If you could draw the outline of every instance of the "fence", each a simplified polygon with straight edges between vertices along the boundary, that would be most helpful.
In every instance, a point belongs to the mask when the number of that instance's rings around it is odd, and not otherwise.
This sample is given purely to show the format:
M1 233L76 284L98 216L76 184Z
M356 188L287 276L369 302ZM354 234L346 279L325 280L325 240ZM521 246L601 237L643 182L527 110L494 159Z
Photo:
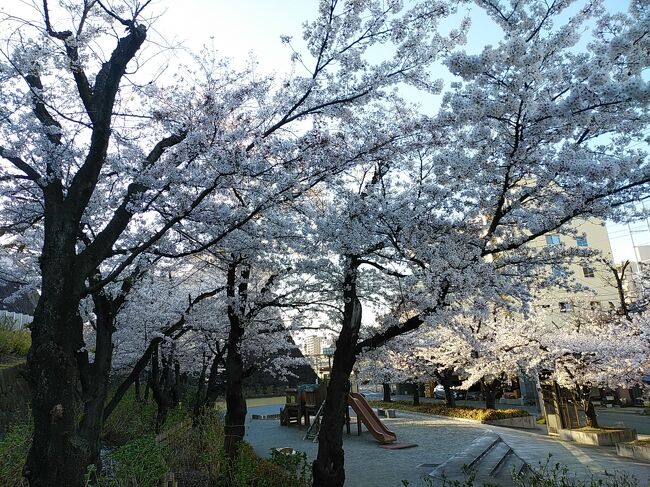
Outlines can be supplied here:
M0 309L0 319L6 317L12 320L16 323L16 328L20 329L31 323L33 320L33 316L13 312Z

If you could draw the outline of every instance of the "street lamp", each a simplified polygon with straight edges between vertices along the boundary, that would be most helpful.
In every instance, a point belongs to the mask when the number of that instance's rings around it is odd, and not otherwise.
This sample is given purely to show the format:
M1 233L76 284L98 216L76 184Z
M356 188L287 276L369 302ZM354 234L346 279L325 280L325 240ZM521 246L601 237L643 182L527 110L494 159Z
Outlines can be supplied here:
M323 349L323 353L328 359L328 367L330 375L331 377L331 358L334 354L336 349L335 347L326 347L324 348Z

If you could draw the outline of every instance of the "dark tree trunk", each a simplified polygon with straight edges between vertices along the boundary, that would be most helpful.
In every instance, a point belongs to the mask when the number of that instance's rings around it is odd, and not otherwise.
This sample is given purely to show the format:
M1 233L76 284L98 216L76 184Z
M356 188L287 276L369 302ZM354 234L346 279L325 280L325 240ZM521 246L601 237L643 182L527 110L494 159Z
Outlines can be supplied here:
M198 419L202 413L205 405L206 391L206 376L208 365L208 360L204 351L203 355L202 366L200 374L198 381L193 411L193 422L195 426Z
M420 405L419 383L413 383L413 405L416 406Z
M382 384L383 390L383 401L386 402L392 402L391 393L391 385L388 383L384 383Z
M44 152L46 183L42 184L43 230L43 246L39 258L41 274L41 293L32 324L32 343L27 359L32 395L34 433L24 472L31 487L82 486L87 466L96 460L95 452L101 426L103 386L94 384L105 372L89 365L83 339L83 324L78 312L80 302L85 292L86 281L105 259L111 255L113 246L131 219L132 213L126 210L128 201L115 212L102 231L77 254L77 240L82 228L81 221L96 188L105 160L111 133L111 122L115 101L126 67L146 39L146 26L133 23L126 36L120 38L112 53L96 75L94 86L90 86L82 67L78 65L77 47L65 44L70 66L77 66L73 73L81 100L91 121L92 130L83 162L74 175L64 185L56 167L59 151L54 149L62 145L62 126L37 93L43 86L39 73L31 70L24 78L32 93L32 112L42 127L52 149ZM69 38L70 32L56 32L47 24L47 34L60 40ZM146 189L140 185L130 185L128 199L137 196ZM147 160L151 165L158 160L163 151L153 151ZM173 144L178 138L167 138Z
M576 385L578 403L582 406L582 409L585 415L586 427L598 428L599 426L596 411L593 403L591 399L591 387Z
M446 404L449 407L456 407L455 397L454 392L452 388L453 380L453 370L449 369L446 369L441 372L436 372L435 374L443 388L444 388Z
M62 230L55 238L46 238L41 261L42 283L42 294L35 313L32 329L32 345L28 355L29 373L32 386L32 409L34 421L34 434L24 473L30 484L37 486L62 485L81 486L87 466L94 462L99 469L99 440L103 422L103 412L112 357L112 339L114 316L113 302L101 292L95 293L93 297L97 319L97 331L94 363L90 363L83 338L83 323L78 313L83 280L75 274L75 260L74 245L76 238L65 241L66 230Z
M501 386L501 381L497 379L490 381L486 381L482 378L481 383L482 392L484 396L486 409L496 409L496 401L498 392Z
M346 273L343 289L344 305L344 313L341 330L336 343L336 347L319 434L319 445L317 457L312 466L314 487L339 487L343 486L345 479L343 441L343 427L345 423L345 416L349 379L356 360L356 349L361 321L362 307L357 295L356 289L357 257L348 257Z
M24 474L32 487L51 487L60 485L81 486L86 466L93 462L92 446L77 431L78 412L80 407L78 388L80 374L77 355L84 345L82 334L82 321L78 314L79 292L68 277L74 266L74 240L48 250L49 243L46 238L41 264L42 274L42 294L34 314L31 334L32 344L28 354L28 367L32 393L32 411L34 423L33 442L27 458Z
M79 432L89 446L92 461L96 466L98 471L101 471L100 450L100 438L104 420L104 407L106 402L113 350L112 337L117 309L124 302L122 298L112 299L101 291L93 294L94 309L97 320L96 327L95 359L92 365L88 363L87 351L82 354L79 358L82 388L84 399L84 412L79 425ZM122 291L128 293L129 288L123 286ZM126 296L123 292L122 297Z
M586 422L586 426L594 428L599 428L599 426L596 411L593 403L590 398L583 401L583 410L585 414Z
M231 466L236 458L239 445L245 435L245 420L247 412L247 408L242 389L244 376L243 359L241 353L241 341L244 334L244 319L250 270L246 264L241 272L241 282L237 287L237 275L238 263L232 263L229 267L227 277L227 293L230 303L227 310L230 325L226 353L225 369L226 379L226 411L224 425L224 447ZM234 303L237 295L239 299L239 304Z

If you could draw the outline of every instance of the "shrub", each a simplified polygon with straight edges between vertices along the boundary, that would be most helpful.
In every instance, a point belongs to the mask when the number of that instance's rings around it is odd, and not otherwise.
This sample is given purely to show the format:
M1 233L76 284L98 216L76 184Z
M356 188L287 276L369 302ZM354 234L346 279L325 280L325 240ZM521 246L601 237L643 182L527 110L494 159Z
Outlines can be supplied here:
M527 416L530 414L527 411L519 409L500 409L496 410L463 406L457 406L452 408L445 405L437 404L422 404L413 407L412 403L405 401L384 402L380 401L369 401L370 404L376 407L398 409L422 413L453 417L481 421L487 421Z
M120 487L157 487L164 478L168 470L165 460L163 449L157 442L153 435L148 435L140 438L133 440L111 452L110 456L113 462L112 477Z
M193 427L188 421L178 428L171 427L165 440L166 446L166 460L169 467L174 473L187 472L195 472L199 470L206 473L212 482L216 483L218 479L224 475L226 463L226 457L223 448L224 435L223 430L223 414L221 410L206 410L196 421Z
M16 329L14 320L7 317L0 317L0 354L14 354L22 356L26 356L31 344L31 335L28 329Z
M233 474L236 485L240 486L261 487L305 487L309 485L302 476L302 470L307 467L300 466L302 461L306 466L306 455L302 454L296 455L297 460L295 466L293 464L294 460L278 460L282 465L277 464L272 460L263 459L257 456L252 448L249 444L242 442L235 462Z
M104 424L102 437L109 443L116 446L124 445L128 442L144 436L154 431L155 425L156 405L151 402L147 403L141 402L136 399L134 388L130 388L127 392Z
M606 473L605 477L592 476L588 479L584 480L579 478L574 474L570 473L567 466L559 463L551 463L551 454L544 463L540 462L537 467L531 466L520 474L513 474L513 480L518 487L638 487L638 482L636 478L625 473Z
M10 487L18 487L27 485L22 476L22 472L31 442L33 428L31 422L20 422L12 425L8 432L0 441L0 478L3 486Z

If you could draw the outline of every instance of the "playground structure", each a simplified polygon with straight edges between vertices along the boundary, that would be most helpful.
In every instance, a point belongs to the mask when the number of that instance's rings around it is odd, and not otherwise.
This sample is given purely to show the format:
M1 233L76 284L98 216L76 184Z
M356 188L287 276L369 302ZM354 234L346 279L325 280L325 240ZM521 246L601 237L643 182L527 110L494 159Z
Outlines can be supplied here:
M357 423L360 430L359 420L363 423L376 440L383 444L395 442L397 438L395 433L387 429L363 396L358 393L349 393L348 398L348 404L355 412L357 416Z
M303 419L305 426L310 426L310 416L316 416L324 401L326 396L326 387L322 384L305 384L295 388L286 389L285 394L285 405L280 414L280 421L282 426L289 426L292 424L302 425Z
M280 414L280 422L282 426L290 426L294 424L301 428L304 418L304 425L308 428L304 438L317 441L326 395L326 385L309 384L300 386L296 389L287 389L285 405ZM361 436L361 424L365 425L368 430L379 443L384 444L395 442L397 438L394 432L388 430L368 403L363 395L351 391L348 395L346 413L346 425L347 433L350 434L351 430L350 426L352 421L349 411L350 406L356 413L357 435ZM313 420L309 422L312 415Z

